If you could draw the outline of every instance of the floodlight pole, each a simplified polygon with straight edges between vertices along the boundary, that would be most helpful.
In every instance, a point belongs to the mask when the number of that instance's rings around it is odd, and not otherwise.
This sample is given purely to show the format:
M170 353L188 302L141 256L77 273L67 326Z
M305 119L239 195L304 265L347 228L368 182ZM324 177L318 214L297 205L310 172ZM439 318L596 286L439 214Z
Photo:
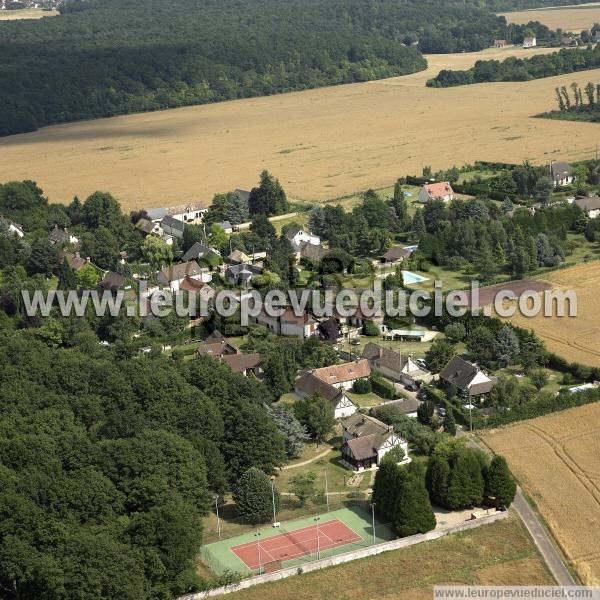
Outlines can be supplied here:
M218 538L220 541L221 537L220 518L219 514L218 501L218 494L215 494L214 498L216 511L217 521Z
M328 486L327 469L325 469L325 492L327 508L327 512L329 512L330 508L329 505Z
M317 560L321 559L320 558L320 546L319 527L319 523L320 519L321 518L317 517L315 518L317 533Z
M254 534L257 539L258 560L258 574L260 575L262 571L261 559L260 544L260 538L261 534L262 533L258 532Z
M375 501L371 503L372 515L372 520L373 538L373 542L375 545L376 541L375 519L374 510L376 505Z
M273 525L277 522L276 515L276 506L275 502L274 485L274 476L271 476L271 484L272 498L273 518Z

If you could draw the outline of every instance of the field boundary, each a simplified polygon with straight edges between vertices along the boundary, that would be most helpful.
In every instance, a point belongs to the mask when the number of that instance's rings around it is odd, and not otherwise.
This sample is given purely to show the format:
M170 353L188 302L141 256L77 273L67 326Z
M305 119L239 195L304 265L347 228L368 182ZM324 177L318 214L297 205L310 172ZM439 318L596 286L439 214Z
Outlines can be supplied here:
M419 534L375 545L365 548L315 561L299 567L292 567L273 572L250 577L233 584L193 594L181 596L178 600L201 600L230 593L265 583L276 581L305 573L319 570L390 551L412 546L423 542L435 540L450 534L462 532L508 518L508 510L461 523L445 529L431 531L425 534Z

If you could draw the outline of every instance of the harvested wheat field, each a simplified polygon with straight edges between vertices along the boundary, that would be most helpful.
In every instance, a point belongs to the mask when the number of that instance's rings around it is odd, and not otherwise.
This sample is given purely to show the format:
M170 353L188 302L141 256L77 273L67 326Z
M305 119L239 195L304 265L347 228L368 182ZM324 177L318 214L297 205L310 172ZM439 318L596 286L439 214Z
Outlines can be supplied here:
M577 317L546 317L541 314L533 318L528 318L518 314L511 318L512 322L522 327L533 330L545 343L548 349L570 361L583 363L592 366L600 366L600 322L598 318L600 307L600 263L596 261L557 271L546 277L555 289L574 290L577 295Z
M425 164L437 169L479 160L548 162L551 158L579 159L593 155L598 137L596 124L530 118L553 107L555 86L598 79L600 70L522 83L494 83L443 89L425 88L425 81L443 68L468 68L478 59L524 56L553 50L508 48L468 54L428 56L429 68L421 73L379 81L326 88L288 94L55 126L32 133L0 139L0 180L29 179L37 181L53 202L68 202L77 194L81 198L96 190L109 190L128 208L176 205L191 201L210 203L214 193L256 184L260 170L267 168L279 177L291 198L319 201L390 184L400 175L420 172Z
M589 3L580 5L561 7L527 10L504 13L500 14L506 18L508 23L525 24L531 21L538 21L553 29L561 28L566 31L579 32L585 29L590 29L595 23L600 22L600 3Z
M8 10L0 11L0 21L18 20L27 19L38 19L46 17L57 16L59 12L54 10L45 11L40 8L26 8L28 9L12 10Z
M229 595L232 600L293 600L304 597L317 599L356 600L416 600L433 598L433 585L554 585L553 581L523 525L513 514L509 519L459 534L450 535L444 538L330 568L243 590Z
M504 455L520 484L533 499L560 546L584 583L591 585L600 585L600 471L600 403L594 403L485 433L484 441L496 452Z

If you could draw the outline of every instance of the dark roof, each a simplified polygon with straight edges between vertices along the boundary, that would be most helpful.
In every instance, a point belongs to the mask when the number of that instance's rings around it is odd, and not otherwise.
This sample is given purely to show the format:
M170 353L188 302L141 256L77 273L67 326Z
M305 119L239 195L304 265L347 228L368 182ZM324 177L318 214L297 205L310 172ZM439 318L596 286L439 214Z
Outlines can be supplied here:
M377 456L377 451L387 436L384 436L375 434L349 440L345 444L346 447L355 460L363 460Z
M342 395L342 390L339 389L323 381L309 372L302 375L295 383L295 389L299 392L308 396L312 396L317 392L327 400L333 403L336 403Z
M167 208L154 208L152 209L148 209L145 211L147 215L150 220L160 220L167 216L169 212Z
M246 370L258 367L261 362L261 358L259 354L256 353L252 354L234 354L222 356L222 361L228 365L234 373L244 373Z
M125 280L124 276L120 274L114 272L110 272L105 275L103 279L98 285L99 288L103 290L111 290L120 288L124 284Z
M209 343L217 341L219 342L228 339L218 330L214 330L204 341L205 343Z
M246 202L249 200L250 195L251 191L243 190L238 188L234 190L234 194L236 195L242 200Z
M386 261L393 262L410 257L412 251L401 246L394 246L387 251L383 256Z
M205 342L198 346L197 351L197 355L207 355L220 358L226 355L233 355L238 353L237 348L227 340L225 338L224 340L218 341Z
M88 259L81 258L79 255L67 252L59 252L59 258L61 262L66 259L67 263L71 269L76 271L80 269L84 266L89 263Z
M182 261L197 260L195 259L201 258L205 254L210 251L210 248L204 245L199 242L195 242L182 256Z
M362 353L362 357L370 361L379 358L381 354L382 347L372 342L368 342L365 346Z
M154 230L155 224L149 220L144 218L142 218L136 223L135 228L145 233L150 234Z
M392 428L374 417L359 413L355 413L342 421L342 426L345 433L350 437L356 438L374 435L382 435L390 432Z
M384 406L392 406L396 408L404 414L408 414L416 412L418 408L421 403L418 399L410 398L408 399L404 399L387 402L383 405L373 407L370 411L371 415L377 416L378 410Z
M552 162L550 166L550 171L553 181L557 181L565 178L571 176L572 172L571 166L565 162Z
M332 317L320 322L318 326L319 331L323 339L334 342L338 340L340 336L340 326L338 321L333 317Z
M224 230L231 229L232 229L232 226L230 222L228 221L224 221L216 224Z
M260 267L253 265L245 263L239 263L241 264L232 265L228 266L226 270L226 276L229 278L237 278L241 277L245 273L246 278L250 275L260 275L263 271Z
M161 224L164 228L165 226L184 232L185 225L181 220L176 219L169 215L167 215L161 220Z
M187 276L197 275L201 273L201 267L194 261L189 261L163 268L159 273L167 282L182 280Z
M312 244L308 242L304 242L300 248L300 254L301 258L306 258L315 261L320 261L330 252L321 245Z
M60 229L56 224L49 236L49 240L54 244L63 244L69 242L70 238L70 233L65 229Z
M454 357L439 374L440 378L459 390L463 390L467 389L470 383L480 370L477 366L459 357ZM496 382L495 378L489 378L490 381L473 385L469 390L469 395L475 395L489 393Z
M577 198L574 202L578 207L585 211L596 210L600 209L600 197L596 196L589 196L591 197Z
M297 225L295 225L287 230L286 235L287 239L291 241L295 237L297 233L303 230L303 228Z

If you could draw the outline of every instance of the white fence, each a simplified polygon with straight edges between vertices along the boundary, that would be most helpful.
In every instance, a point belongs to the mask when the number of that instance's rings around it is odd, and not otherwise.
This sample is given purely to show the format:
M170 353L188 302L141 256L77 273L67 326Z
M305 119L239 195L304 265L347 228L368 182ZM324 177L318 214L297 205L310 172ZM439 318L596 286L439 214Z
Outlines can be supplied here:
M407 547L427 541L435 540L447 535L472 529L507 518L509 513L506 511L463 522L447 528L398 539L346 553L314 561L306 564L301 567L292 567L244 579L237 583L194 594L182 596L178 600L200 600L233 592L264 583L276 581L300 574L318 570L389 551Z

